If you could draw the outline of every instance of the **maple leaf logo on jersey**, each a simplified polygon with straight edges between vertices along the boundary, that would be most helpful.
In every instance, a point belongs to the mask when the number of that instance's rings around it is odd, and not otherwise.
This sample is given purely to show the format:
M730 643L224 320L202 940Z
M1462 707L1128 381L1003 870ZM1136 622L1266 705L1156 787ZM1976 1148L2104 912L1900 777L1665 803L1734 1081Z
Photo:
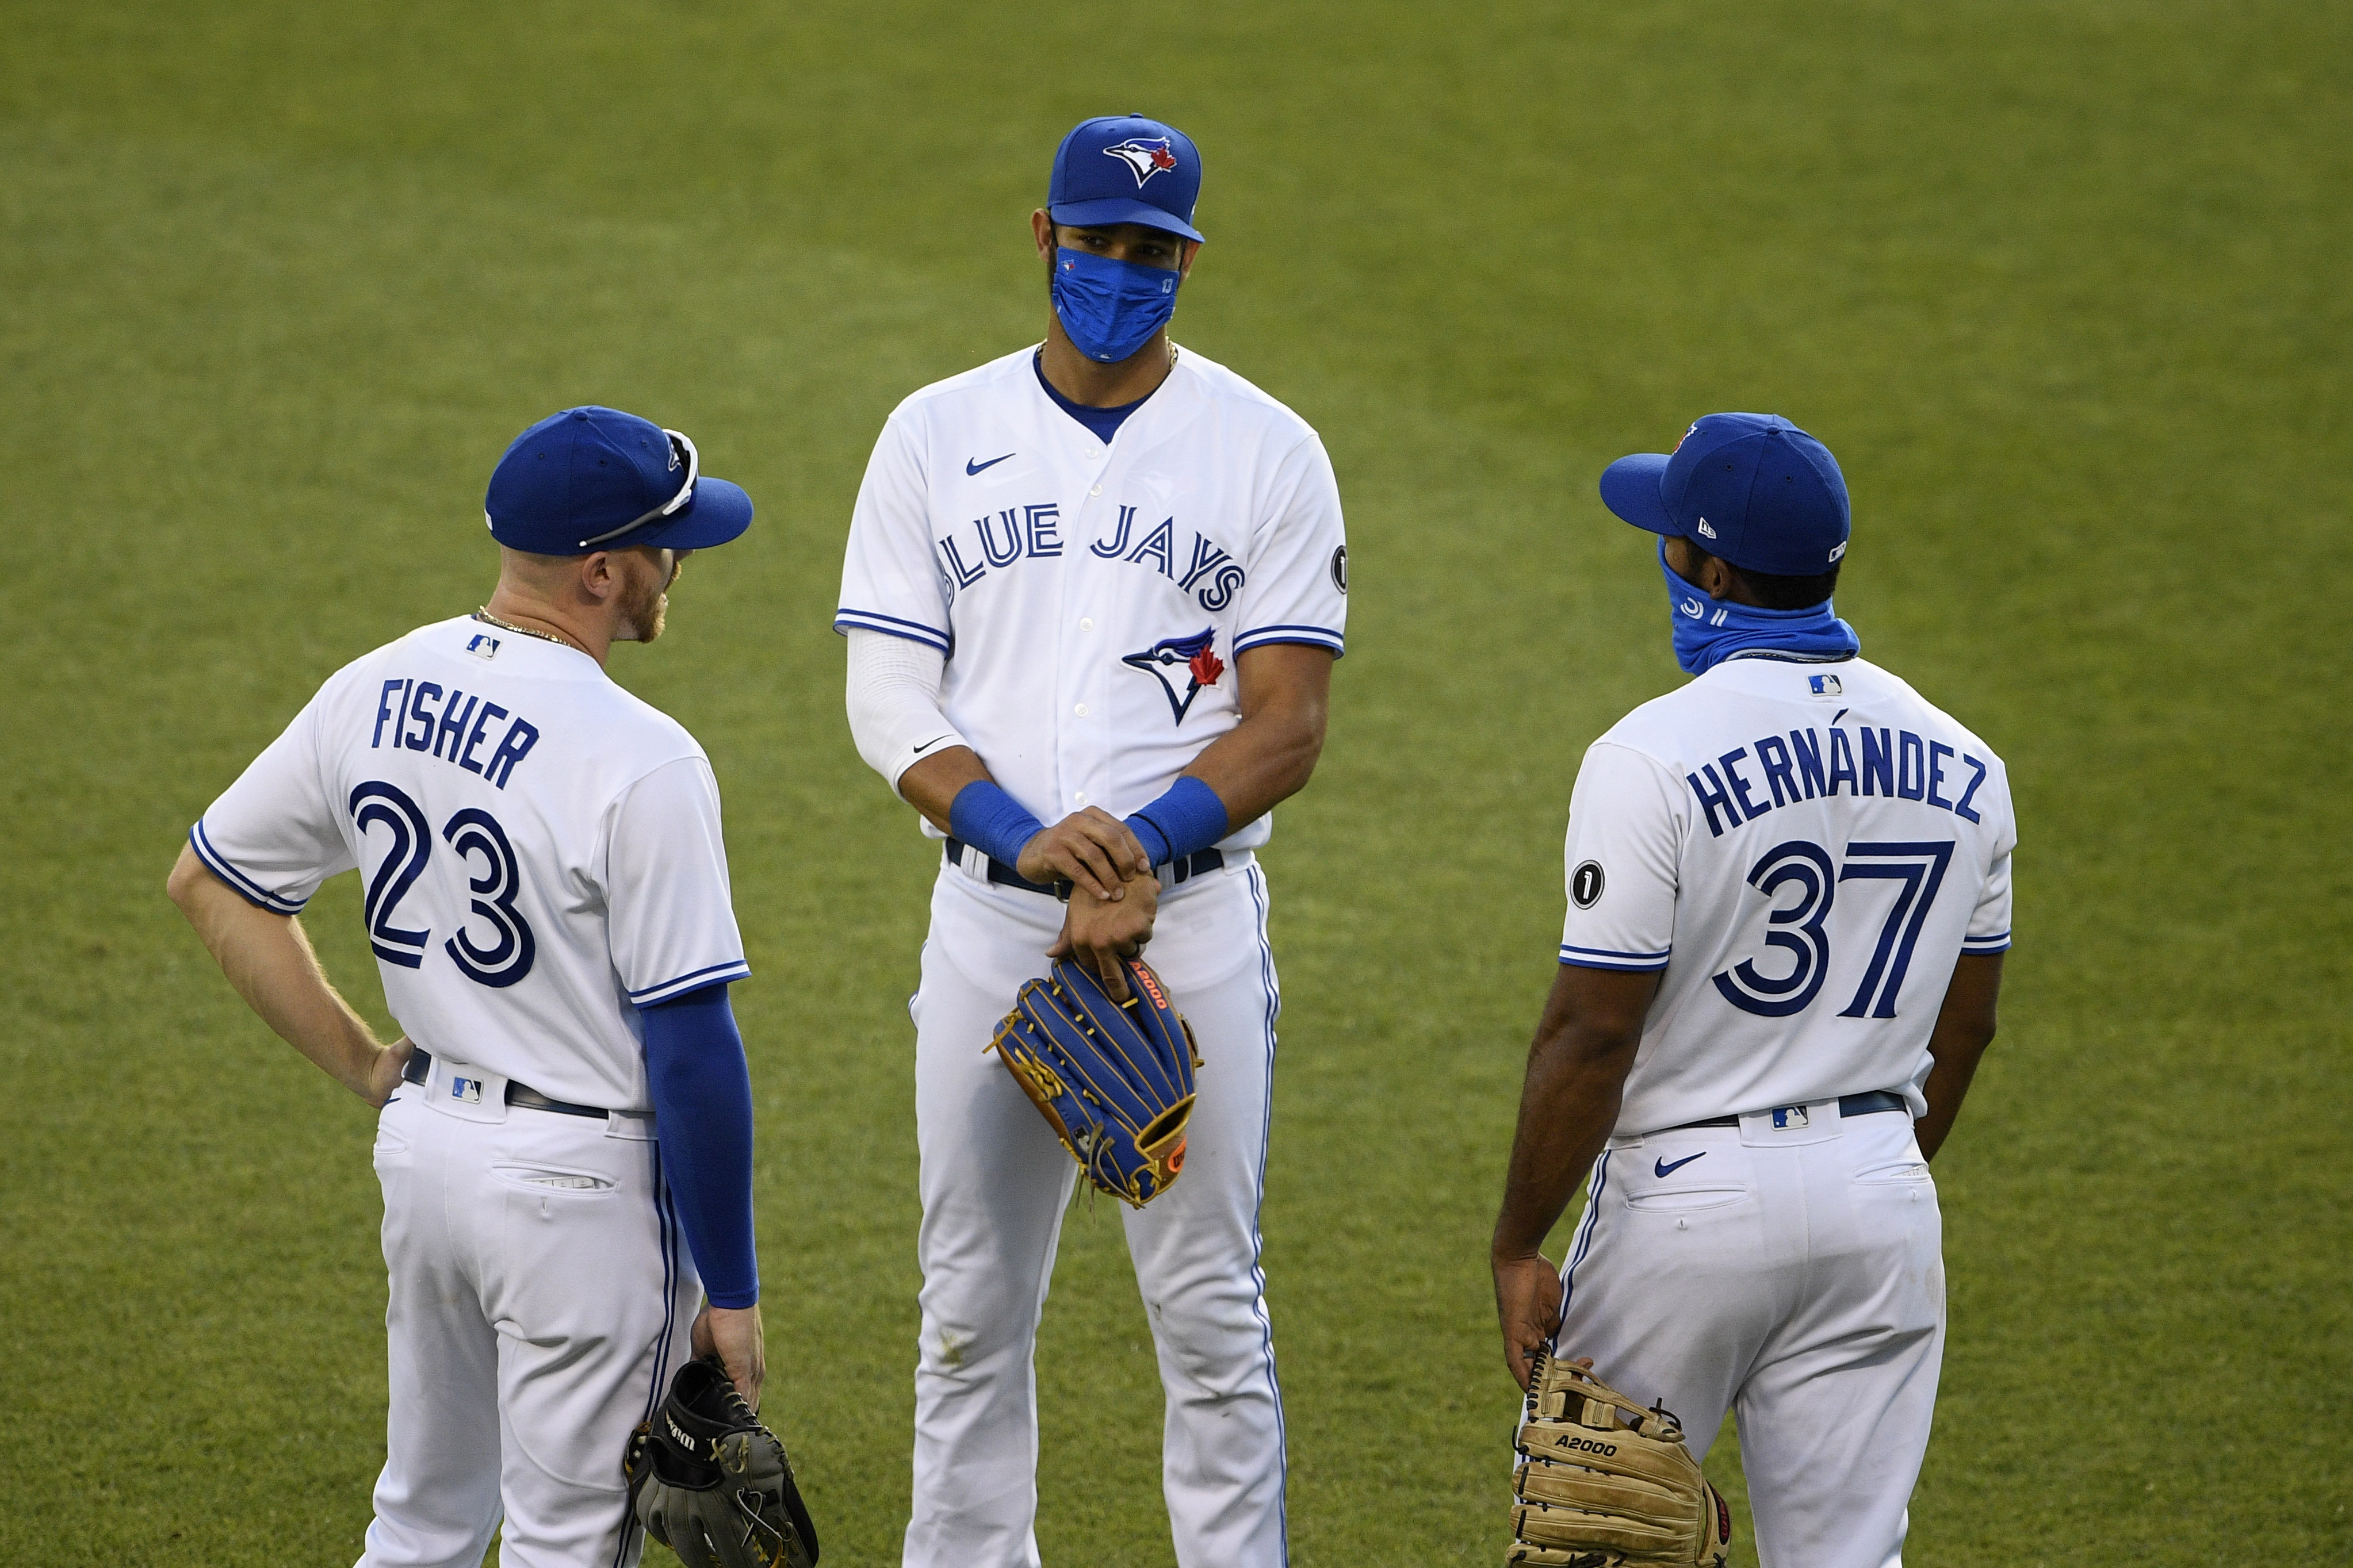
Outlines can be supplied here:
M1128 165L1140 189L1153 175L1176 169L1177 163L1167 138L1133 139L1104 149L1105 154L1120 159Z
M1215 630L1211 626L1191 636L1162 639L1148 649L1123 656L1122 663L1152 675L1160 682L1170 704L1175 722L1181 724L1195 697L1203 689L1216 685L1226 667L1212 650ZM1172 675L1179 668L1187 671L1186 689L1180 697Z

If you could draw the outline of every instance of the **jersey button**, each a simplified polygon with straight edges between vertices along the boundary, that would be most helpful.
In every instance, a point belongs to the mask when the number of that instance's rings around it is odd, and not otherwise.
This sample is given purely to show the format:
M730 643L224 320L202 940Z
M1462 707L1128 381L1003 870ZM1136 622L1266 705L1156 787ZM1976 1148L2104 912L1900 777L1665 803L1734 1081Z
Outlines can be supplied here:
M1080 623L1080 629L1083 632L1091 632L1094 627L1094 623L1092 617L1082 617Z
M1082 807L1088 804L1088 796L1085 791L1074 792L1073 800L1075 805Z
M1103 493L1103 488L1099 483L1092 488L1089 493L1091 497L1100 497Z
M1075 705L1074 711L1077 716L1085 717L1088 712L1088 705L1082 701Z

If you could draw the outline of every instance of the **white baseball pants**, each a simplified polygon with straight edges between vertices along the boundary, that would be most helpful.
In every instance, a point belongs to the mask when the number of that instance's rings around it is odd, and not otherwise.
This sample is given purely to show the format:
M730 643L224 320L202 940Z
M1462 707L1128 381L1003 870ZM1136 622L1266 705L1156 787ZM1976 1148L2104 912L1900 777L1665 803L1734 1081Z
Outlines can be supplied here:
M1738 1127L1688 1129L1612 1142L1590 1176L1591 1197L1563 1275L1567 1300L1556 1342L1562 1356L1593 1356L1595 1374L1637 1401L1659 1401L1681 1418L1694 1455L1704 1458L1728 1407L1736 1411L1761 1568L1900 1568L1910 1499L1929 1438L1945 1331L1945 1287L1937 1193L1902 1111L1841 1117L1832 1100L1802 1108L1804 1125L1775 1129L1771 1111L1745 1116Z
M1037 1568L1035 1338L1077 1166L994 1055L982 1054L1022 982L1044 974L1064 910L1053 898L987 884L971 851L972 872L944 866L936 885L916 998L922 1325L917 1372L913 1513L902 1552L907 1568ZM1279 990L1265 932L1266 885L1253 857L1165 891L1146 956L1195 1030L1202 1060L1182 1176L1143 1211L1124 1211L1129 1248L1153 1331L1165 1392L1164 1489L1181 1568L1276 1568L1286 1562L1282 1417L1259 1257L1259 1226Z
M383 1246L389 1276L387 1451L360 1568L476 1568L503 1515L500 1561L509 1568L627 1568L639 1561L643 1534L627 1516L621 1459L628 1438L684 1356L702 1289L662 1187L650 1117L593 1119L507 1106L501 1077L437 1056L425 1085L405 1085L381 1114L375 1158L385 1197Z

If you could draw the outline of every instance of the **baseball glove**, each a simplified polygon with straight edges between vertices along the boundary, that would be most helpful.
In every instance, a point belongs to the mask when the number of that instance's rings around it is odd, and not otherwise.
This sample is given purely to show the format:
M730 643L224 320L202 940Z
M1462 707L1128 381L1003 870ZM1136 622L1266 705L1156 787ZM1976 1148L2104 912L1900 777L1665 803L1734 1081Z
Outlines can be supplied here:
M1516 1448L1522 1457L1514 1482L1514 1536L1506 1563L1563 1568L1724 1568L1729 1558L1731 1523L1728 1506L1703 1475L1675 1416L1657 1405L1646 1410L1576 1364L1540 1350L1535 1357Z
M628 1445L623 1466L632 1510L649 1535L670 1548L688 1568L810 1568L818 1560L818 1542L782 1443L753 1415L717 1360L704 1357L682 1365L652 1421L638 1426Z
M1125 962L1131 1000L1124 1005L1113 1003L1097 976L1077 963L1057 961L1049 978L1026 983L990 1045L1093 1184L1139 1209L1175 1182L1184 1164L1187 1126L1195 1100L1195 1069L1200 1065L1190 1026L1176 1012L1153 970L1139 961Z

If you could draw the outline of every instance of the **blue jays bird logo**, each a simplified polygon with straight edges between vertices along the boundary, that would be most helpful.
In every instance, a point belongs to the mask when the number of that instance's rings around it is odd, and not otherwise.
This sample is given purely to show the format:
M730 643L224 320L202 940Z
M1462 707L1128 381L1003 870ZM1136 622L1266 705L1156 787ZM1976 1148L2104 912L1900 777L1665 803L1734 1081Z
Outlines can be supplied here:
M1104 149L1105 154L1120 159L1128 165L1140 189L1155 174L1175 169L1177 163L1168 138L1135 138Z
M1122 663L1152 675L1161 683L1176 723L1181 724L1196 695L1206 687L1216 686L1226 668L1212 649L1216 630L1211 627L1187 637L1162 639L1149 649L1123 656ZM1188 679L1181 699L1171 676L1177 667L1187 668Z

